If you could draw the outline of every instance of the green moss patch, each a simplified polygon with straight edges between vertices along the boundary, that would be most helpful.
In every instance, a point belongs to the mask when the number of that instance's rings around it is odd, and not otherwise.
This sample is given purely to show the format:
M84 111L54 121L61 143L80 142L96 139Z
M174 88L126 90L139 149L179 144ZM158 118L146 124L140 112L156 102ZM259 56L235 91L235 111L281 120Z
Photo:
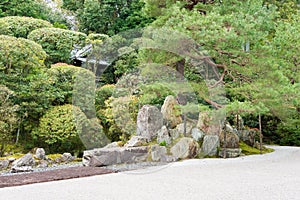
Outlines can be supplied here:
M246 155L260 154L260 150L256 148L250 146L243 142L238 143L240 144L240 148L242 149L242 153ZM274 149L263 147L262 152L263 154L268 153L270 153L274 151Z

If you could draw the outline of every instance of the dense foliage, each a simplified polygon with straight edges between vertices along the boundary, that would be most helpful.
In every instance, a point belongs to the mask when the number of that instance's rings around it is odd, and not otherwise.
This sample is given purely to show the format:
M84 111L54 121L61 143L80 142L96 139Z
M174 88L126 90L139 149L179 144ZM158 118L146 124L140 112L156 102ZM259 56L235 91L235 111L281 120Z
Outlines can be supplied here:
M46 57L46 53L45 52L40 45L30 40L22 38L16 38L10 36L0 35L0 72L7 74L14 73L21 75L28 74L32 72L33 70L37 70L44 67L43 63Z
M28 34L32 31L36 29L43 28L48 28L52 27L52 24L47 21L46 21L39 19L32 18L26 17L13 16L10 16L6 17L0 18L0 29L2 34L8 35L16 37L20 37L27 38Z
M28 38L40 44L44 49L49 56L47 59L48 64L49 63L64 62L70 62L70 53L75 47L76 46L83 46L84 42L85 42L86 36L84 33L56 28L42 28L32 31L28 36Z
M258 115L262 116L264 141L285 145L300 145L299 119L300 105L300 61L299 57L300 45L299 0L278 1L268 0L231 0L225 1L159 0L101 0L62 0L62 8L77 16L79 31L65 30L65 18L59 10L52 10L39 0L5 0L0 2L0 154L5 153L5 144L16 142L21 143L27 150L36 146L46 147L51 152L79 152L86 148L101 147L108 142L108 138L114 141L125 140L136 131L136 121L138 109L145 104L161 106L166 96L182 93L187 95L191 103L180 108L187 111L189 118L196 119L198 110L211 110L225 112L229 122L237 115L243 116L245 126L258 128ZM71 51L75 48L80 49L86 45L90 45L82 53L83 57L87 56L92 61L80 68L63 63L71 63ZM95 60L107 61L109 66L96 66Z

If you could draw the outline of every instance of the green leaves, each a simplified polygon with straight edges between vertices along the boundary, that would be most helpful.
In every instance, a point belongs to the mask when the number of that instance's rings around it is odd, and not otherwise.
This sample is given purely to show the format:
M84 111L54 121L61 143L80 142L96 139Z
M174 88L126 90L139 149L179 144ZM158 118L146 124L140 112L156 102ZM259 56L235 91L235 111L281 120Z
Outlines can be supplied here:
M32 31L28 36L28 38L40 44L47 53L50 56L46 59L47 64L51 64L59 62L70 62L70 55L71 49L72 51L76 44L76 46L83 46L86 38L87 37L84 33L73 31L56 28L43 28Z

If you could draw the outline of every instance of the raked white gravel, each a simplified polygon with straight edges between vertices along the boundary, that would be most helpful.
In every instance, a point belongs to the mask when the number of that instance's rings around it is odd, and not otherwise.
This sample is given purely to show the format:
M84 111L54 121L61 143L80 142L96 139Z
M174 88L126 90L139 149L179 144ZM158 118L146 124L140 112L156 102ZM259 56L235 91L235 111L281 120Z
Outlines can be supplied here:
M91 177L52 182L0 189L1 200L62 200L127 200L148 200L161 200L165 199L176 200L187 200L191 199L210 200L220 199L225 200L300 200L300 147L286 147L272 146L276 151L270 154L249 156L232 159L212 159L188 160L171 164L164 166L158 166L137 170Z

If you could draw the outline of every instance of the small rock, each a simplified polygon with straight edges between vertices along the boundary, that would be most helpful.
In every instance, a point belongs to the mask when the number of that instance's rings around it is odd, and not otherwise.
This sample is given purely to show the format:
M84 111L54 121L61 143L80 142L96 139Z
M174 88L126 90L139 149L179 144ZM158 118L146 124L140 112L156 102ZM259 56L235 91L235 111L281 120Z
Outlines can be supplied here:
M176 129L170 129L169 132L172 139L173 140L175 140L180 137L180 134L178 130Z
M161 128L162 129L158 131L157 138L157 143L160 144L161 142L165 141L167 145L171 144L171 136L170 138L169 132L166 126L164 126Z
M125 147L134 147L141 146L145 146L145 145L147 142L147 138L140 136L132 136L130 140L128 141L127 142L124 146Z
M37 168L47 168L49 165L49 163L45 160L41 160L38 165Z
M30 153L27 154L20 158L16 160L12 163L12 166L16 168L18 167L27 166L34 166L36 162L35 161L33 155Z
M119 142L113 142L109 144L108 144L104 147L102 148L111 148L120 147L118 143Z
M8 157L8 161L11 163L15 161L17 159L13 157L9 158Z
M239 157L241 154L242 150L239 148L226 148L226 158L232 158ZM220 151L219 150L219 155L220 157L224 157L224 150L222 147Z
M76 158L72 156L71 153L63 153L63 155L61 157L61 162L67 162L65 163L71 162Z
M17 166L11 168L11 173L15 173L26 172L32 172L33 170L31 166L24 166L16 167Z
M35 154L36 158L41 159L39 160L44 160L46 155L45 154L45 150L42 148L37 148Z
M10 161L8 160L0 160L0 170L2 170L8 168L8 167L10 163Z
M187 136L191 135L191 131L193 127L193 124L188 122L186 124L186 136ZM180 123L182 124L178 124L176 127L176 128L179 133L180 134L184 134L184 123Z
M192 134L192 138L196 140L197 142L203 139L205 134L203 133L205 132L203 132L197 128L193 128L191 132Z
M199 145L195 140L191 138L183 137L172 147L170 151L171 151L172 155L176 157L176 158L185 159L190 158L194 158L198 153L199 149Z
M151 160L156 162L159 161L166 161L167 159L167 151L166 147L162 146L160 146L157 144L150 146L151 150Z

